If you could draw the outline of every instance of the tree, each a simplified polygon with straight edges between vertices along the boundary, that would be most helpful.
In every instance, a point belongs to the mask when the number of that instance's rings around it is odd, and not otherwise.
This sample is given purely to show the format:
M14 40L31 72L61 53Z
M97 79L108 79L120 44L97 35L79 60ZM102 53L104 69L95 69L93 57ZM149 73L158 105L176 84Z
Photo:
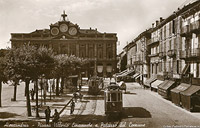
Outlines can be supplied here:
M4 70L6 66L5 60L4 57L0 57L0 73L1 71L0 76L0 108L2 105L1 100L2 86L3 81L4 83L7 82L7 79L5 75Z
M59 55L55 56L56 63L55 72L56 77L57 75L56 86L56 94L58 97L60 91L62 94L63 90L64 82L64 78L70 73L69 70L70 68L71 70L71 64L70 59L68 55ZM61 90L59 90L59 80L61 77Z
M75 74L79 75L79 73L78 69L80 70L84 65L88 63L88 60L86 59L80 58L73 55L70 56L66 55L57 55L56 57L55 55L56 64L55 73L57 77L56 91L56 95L59 95L59 92L58 79L61 78L61 93L62 93L64 85L64 79L73 74Z
M25 45L19 48L14 48L10 50L6 57L7 63L6 69L7 71L7 76L12 80L18 80L20 79L24 81L25 83L25 90L27 106L27 110L28 116L31 116L30 95L29 97L29 86L30 80L36 81L35 84L36 82L35 88L36 86L36 117L38 117L39 116L38 111L38 84L37 82L40 75L45 74L47 77L50 73L49 69L52 68L53 68L54 64L53 51L50 49L46 49L48 48L40 47L38 50L36 47L28 45Z

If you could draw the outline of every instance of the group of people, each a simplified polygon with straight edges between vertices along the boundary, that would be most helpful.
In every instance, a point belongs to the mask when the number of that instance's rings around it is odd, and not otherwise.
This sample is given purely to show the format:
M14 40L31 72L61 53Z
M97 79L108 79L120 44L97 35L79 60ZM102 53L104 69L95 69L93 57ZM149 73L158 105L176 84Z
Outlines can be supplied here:
M45 111L46 124L49 124L50 119L51 115L51 111L49 105ZM58 122L60 117L59 118L59 114L56 108L55 111L53 115L53 118L52 123L57 123Z
M79 98L81 102L83 95L81 93L81 88L82 88L80 83L78 81L78 89L77 91L73 93L73 97L70 104L70 114L73 114L75 109L75 101L76 103ZM47 106L47 109L46 107L45 112L46 124L49 124L51 116L51 111L49 106ZM52 117L53 118L52 120L52 124L55 123L57 123L58 122L60 117L59 118L59 114L56 108L55 111ZM34 100L34 95L35 91L33 89L29 92L31 93L32 100ZM50 81L50 84L54 82L52 81Z

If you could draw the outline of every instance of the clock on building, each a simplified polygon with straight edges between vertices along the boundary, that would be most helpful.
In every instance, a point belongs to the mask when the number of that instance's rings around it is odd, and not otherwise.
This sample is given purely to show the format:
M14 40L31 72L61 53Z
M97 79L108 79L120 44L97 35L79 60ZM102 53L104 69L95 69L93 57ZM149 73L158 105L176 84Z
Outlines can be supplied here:
M54 36L59 34L59 29L57 27L53 27L51 30L51 34L54 35Z
M69 34L73 36L77 34L77 28L76 27L72 27L70 28L69 29Z
M61 32L67 32L68 28L67 24L61 24L60 27L59 27Z

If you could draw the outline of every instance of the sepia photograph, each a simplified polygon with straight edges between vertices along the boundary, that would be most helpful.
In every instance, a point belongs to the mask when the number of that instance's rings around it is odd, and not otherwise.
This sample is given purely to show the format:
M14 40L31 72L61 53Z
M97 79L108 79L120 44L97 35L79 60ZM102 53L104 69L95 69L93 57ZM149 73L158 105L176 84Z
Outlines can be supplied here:
M0 128L200 128L200 0L0 0Z

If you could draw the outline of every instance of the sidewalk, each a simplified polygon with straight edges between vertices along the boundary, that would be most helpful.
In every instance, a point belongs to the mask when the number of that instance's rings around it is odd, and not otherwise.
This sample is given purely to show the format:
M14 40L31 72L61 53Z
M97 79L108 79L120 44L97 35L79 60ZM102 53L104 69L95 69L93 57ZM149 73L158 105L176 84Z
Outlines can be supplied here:
M73 96L66 95L64 94L58 97L55 96L55 94L53 94L54 96L53 98L53 95L50 101L49 93L47 93L46 103L45 106L43 101L43 106L39 108L39 113L40 117L41 118L37 119L36 118L35 108L32 106L35 106L35 99L33 102L31 99L31 104L32 116L30 117L27 116L26 98L24 95L24 91L25 85L23 81L18 87L17 85L17 96L16 101L11 101L12 96L13 98L14 87L12 86L8 86L11 84L3 84L2 88L2 107L0 107L0 121L9 121L11 120L16 121L20 121L37 120L44 121L45 114L44 112L46 108L46 106L50 106L51 111L51 115L52 117L54 113L54 109L57 109L59 113L66 104L72 97ZM41 104L41 100L40 93L39 91L39 105ZM30 87L29 89L30 91L32 87L33 89L33 83L30 83Z

